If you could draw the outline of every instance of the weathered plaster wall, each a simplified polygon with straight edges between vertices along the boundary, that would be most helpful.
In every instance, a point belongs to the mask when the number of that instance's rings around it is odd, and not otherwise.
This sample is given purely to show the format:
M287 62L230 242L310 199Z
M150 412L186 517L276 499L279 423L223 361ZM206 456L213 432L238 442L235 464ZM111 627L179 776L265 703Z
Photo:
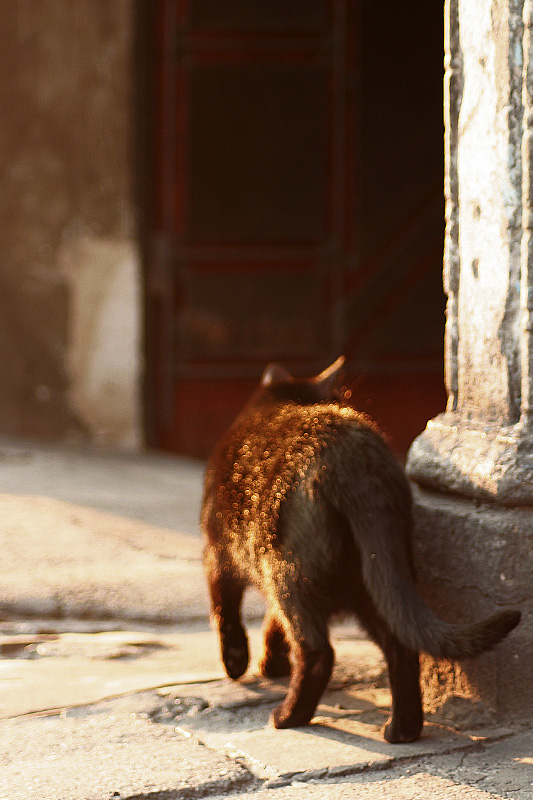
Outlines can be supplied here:
M138 408L139 346L139 276L133 222L131 157L132 27L133 4L128 0L12 0L3 4L0 16L0 297L0 433L63 436L88 434L114 444L134 444L139 438Z
M134 450L141 444L139 415L140 352L141 348L139 319L140 299L140 280L136 246L130 241L112 237L75 237L61 248L59 262L68 285L70 314L67 365L70 382L69 396L71 407L98 443L119 445Z

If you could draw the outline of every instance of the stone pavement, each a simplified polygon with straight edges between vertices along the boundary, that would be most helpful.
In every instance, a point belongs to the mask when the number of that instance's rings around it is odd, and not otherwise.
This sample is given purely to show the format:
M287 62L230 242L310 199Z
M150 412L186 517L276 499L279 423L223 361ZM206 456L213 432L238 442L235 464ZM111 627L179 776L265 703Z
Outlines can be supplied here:
M223 676L215 634L209 629L207 599L201 566L201 545L196 526L201 489L202 464L163 456L125 457L0 442L0 565L0 800L98 800L136 798L238 797L245 792L256 800L291 800L295 798L455 798L473 800L533 798L533 730L525 724L501 726L488 711L460 698L429 718L421 741L408 745L388 745L380 735L390 702L381 654L351 622L334 627L336 665L332 680L312 724L298 730L277 731L268 724L269 713L286 690L286 684L259 679L256 668L261 646L260 629L261 601L253 595L246 606L252 658L246 678L236 684Z

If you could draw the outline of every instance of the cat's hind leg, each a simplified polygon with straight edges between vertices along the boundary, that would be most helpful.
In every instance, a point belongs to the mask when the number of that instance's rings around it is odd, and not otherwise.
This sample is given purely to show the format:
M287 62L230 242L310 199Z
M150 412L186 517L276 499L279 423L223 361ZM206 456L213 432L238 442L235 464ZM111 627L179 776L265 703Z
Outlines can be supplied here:
M259 670L262 675L269 678L282 677L290 675L290 658L289 660L290 646L286 637L284 628L282 624L274 614L270 612L266 615L264 626L264 650L262 658L259 664Z
M314 715L317 705L330 679L334 658L334 654L328 639L327 618L319 613L313 613L310 609L299 606L298 601L293 591L290 600L290 608L284 608L281 616L287 639L290 643L291 653L291 678L287 694L283 702L273 711L271 719L275 728L288 728L302 726L308 724Z
M370 635L382 650L387 661L392 701L391 717L384 730L384 738L391 743L403 743L415 741L419 738L423 725L423 715L420 682L419 654L401 644L388 627L385 621L377 614L368 595L363 603L358 602L357 615Z
M275 709L272 714L272 722L275 728L289 728L302 726L308 724L314 715L317 705L328 683L332 671L334 656L332 649L328 642L322 649L311 649L304 645L299 645L293 648L293 668L288 692L282 704Z
M392 697L392 711L391 718L384 729L384 738L391 743L402 743L416 741L420 736L423 725L423 717L420 682L419 654L403 646L391 633L390 638L383 642L382 646L388 665L390 685Z
M217 627L219 634L222 660L226 671L229 677L235 680L242 676L247 669L249 658L248 640L241 619L240 608L245 586L237 572L232 566L230 560L222 554L214 547L207 547L204 556L204 560L211 602L213 619Z

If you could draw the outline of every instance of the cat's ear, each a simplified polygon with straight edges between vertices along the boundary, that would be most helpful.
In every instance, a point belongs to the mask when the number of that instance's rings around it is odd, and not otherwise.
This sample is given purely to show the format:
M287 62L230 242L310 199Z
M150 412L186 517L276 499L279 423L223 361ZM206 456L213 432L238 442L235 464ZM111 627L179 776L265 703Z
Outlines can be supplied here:
M322 396L326 399L332 396L336 390L340 387L343 377L343 369L345 362L345 356L340 356L336 361L313 379L313 383L319 388Z
M291 382L294 380L292 376L285 367L278 363L271 363L264 370L261 380L261 386L267 387L275 383L286 383Z

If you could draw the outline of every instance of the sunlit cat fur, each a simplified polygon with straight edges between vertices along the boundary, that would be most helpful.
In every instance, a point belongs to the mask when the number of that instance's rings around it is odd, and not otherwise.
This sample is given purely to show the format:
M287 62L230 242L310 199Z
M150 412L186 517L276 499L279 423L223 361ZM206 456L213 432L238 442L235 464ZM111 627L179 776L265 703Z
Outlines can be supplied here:
M419 676L419 650L447 658L473 657L495 645L519 623L520 612L505 611L474 625L452 625L441 620L424 604L415 587L411 550L411 492L405 474L372 421L343 403L340 391L342 358L318 376L306 380L294 379L281 365L267 367L257 393L213 451L206 473L202 523L206 539L205 562L214 619L219 630L222 658L228 675L235 680L245 672L248 662L247 638L240 617L241 598L247 585L256 584L268 601L261 672L268 677L291 675L287 696L271 717L278 729L308 724L330 677L334 655L328 639L328 621L337 612L353 613L382 650L387 661L392 695L392 716L383 733L388 742L411 742L419 737L423 723Z

